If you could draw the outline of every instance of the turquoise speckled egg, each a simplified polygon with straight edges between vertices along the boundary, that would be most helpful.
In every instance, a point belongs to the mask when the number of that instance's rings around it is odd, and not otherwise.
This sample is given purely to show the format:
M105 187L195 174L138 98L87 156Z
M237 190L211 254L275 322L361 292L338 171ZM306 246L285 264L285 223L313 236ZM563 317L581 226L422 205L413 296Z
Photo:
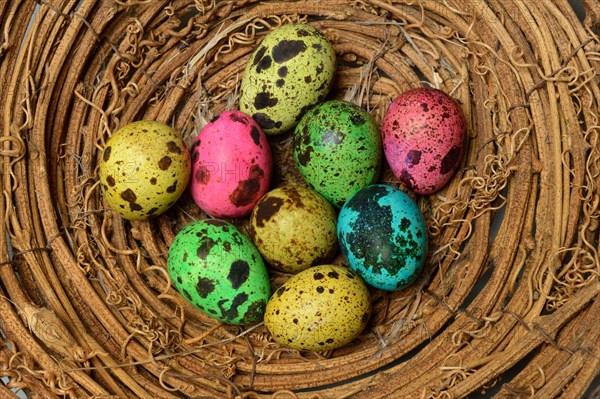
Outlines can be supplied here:
M293 128L308 108L324 99L330 89L336 66L335 53L331 44L320 31L308 25L300 24L289 24L277 28L264 37L251 56L244 73L241 84L239 105L241 111L249 115L259 123L266 135L274 135Z
M270 283L266 268L258 251L249 238L232 225L221 220L210 219L193 222L180 230L170 246L167 265L169 274L176 288L189 302L208 315L225 323L246 325L261 322L270 293Z
M406 287L416 279L423 268L427 251L427 232L424 219L418 206L406 193L388 185L376 184L361 190L348 200L341 210L338 219L338 238L343 255L347 258L351 268L361 275L368 284L383 290L396 290Z
M378 127L370 115L360 107L352 103L339 100L333 100L317 105L307 112L295 129L293 140L294 157L300 172L311 187L338 208L353 194L376 181L382 156L381 136Z

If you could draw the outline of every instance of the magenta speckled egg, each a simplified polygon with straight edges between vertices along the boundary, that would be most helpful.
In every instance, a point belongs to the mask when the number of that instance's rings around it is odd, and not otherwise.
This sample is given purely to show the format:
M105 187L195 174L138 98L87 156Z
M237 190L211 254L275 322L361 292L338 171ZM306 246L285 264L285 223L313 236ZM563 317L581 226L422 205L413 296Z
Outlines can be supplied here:
M272 157L268 142L259 125L249 116L239 111L226 111L209 123L200 131L192 148L193 173L191 181L191 193L194 200L203 211L212 216L222 218L235 218L248 215L259 200L268 191L272 172Z
M418 194L427 195L437 192L451 179L461 160L466 132L466 123L462 110L455 100L442 91L431 88L416 88L403 93L394 100L387 111L382 124L383 144L386 158L394 174L399 181Z

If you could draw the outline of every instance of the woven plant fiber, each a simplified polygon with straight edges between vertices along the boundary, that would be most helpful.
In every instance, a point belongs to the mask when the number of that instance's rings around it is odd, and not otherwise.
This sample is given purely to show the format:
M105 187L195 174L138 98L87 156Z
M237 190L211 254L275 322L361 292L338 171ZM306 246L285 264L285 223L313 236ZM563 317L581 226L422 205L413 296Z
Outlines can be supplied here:
M600 370L600 261L598 251L600 212L600 7L595 0L585 0L586 20L579 20L566 0L364 0L292 1L126 0L11 0L0 3L0 150L2 178L0 252L0 355L0 398L14 399L21 389L31 398L267 398L278 399L405 398L583 398ZM168 249L176 233L189 222L206 217L186 193L170 211L147 222L127 222L106 207L98 183L99 156L112 132L135 119L153 119L172 125L190 145L200 127L222 111L236 108L242 74L253 49L270 30L287 23L308 23L320 29L333 45L339 62L330 98L347 99L363 106L379 124L391 100L407 89L426 85L445 90L461 104L468 122L468 141L459 171L440 193L416 198L428 225L430 246L424 273L413 285L395 293L372 290L372 315L366 330L354 341L338 350L316 353L291 350L274 343L264 325L240 327L218 323L189 305L172 286L165 268ZM290 133L270 138L275 164L274 186L303 182L293 163ZM379 181L400 187L385 164ZM290 276L270 269L273 288L280 285ZM246 218L232 221L245 230Z

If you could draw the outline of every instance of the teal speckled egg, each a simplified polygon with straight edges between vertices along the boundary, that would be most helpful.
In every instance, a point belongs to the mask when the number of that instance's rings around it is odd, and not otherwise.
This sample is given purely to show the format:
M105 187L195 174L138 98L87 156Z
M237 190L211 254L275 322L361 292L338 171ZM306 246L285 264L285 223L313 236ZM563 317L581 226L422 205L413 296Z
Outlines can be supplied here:
M335 53L331 44L320 31L308 25L300 24L289 24L277 28L264 37L251 56L244 73L241 84L239 105L241 111L249 115L261 125L265 134L274 135L293 128L308 109L325 98L330 89L336 67Z
M339 100L333 100L317 105L307 112L296 127L293 138L294 157L300 172L309 185L338 208L353 194L376 181L382 156L381 136L378 127L370 115L360 107L352 103Z
M338 237L341 249L351 268L364 278L367 283L382 290L396 290L406 287L416 279L422 270L426 259L428 238L425 221L417 204L404 192L388 185L376 184L360 191L350 198L340 211L338 222Z
M170 246L167 265L169 274L175 287L189 302L208 315L225 323L246 325L262 321L265 308L270 295L270 283L266 268L258 251L249 238L232 225L221 220L209 219L193 222L180 230Z

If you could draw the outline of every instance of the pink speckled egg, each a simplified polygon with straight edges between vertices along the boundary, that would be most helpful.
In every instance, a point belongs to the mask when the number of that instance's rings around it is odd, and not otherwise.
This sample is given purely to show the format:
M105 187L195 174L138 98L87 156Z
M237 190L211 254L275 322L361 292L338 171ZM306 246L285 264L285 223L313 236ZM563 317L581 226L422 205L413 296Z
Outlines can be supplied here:
M418 194L427 195L437 192L451 179L461 160L466 132L466 123L462 110L455 100L440 90L429 88L416 88L403 93L394 100L387 111L382 124L383 145L386 158L394 174L399 181Z
M202 210L213 217L236 218L248 215L256 204L268 190L272 172L272 158L269 144L260 126L249 116L239 111L228 111L221 114L200 131L192 148L192 166L191 193L194 200Z

